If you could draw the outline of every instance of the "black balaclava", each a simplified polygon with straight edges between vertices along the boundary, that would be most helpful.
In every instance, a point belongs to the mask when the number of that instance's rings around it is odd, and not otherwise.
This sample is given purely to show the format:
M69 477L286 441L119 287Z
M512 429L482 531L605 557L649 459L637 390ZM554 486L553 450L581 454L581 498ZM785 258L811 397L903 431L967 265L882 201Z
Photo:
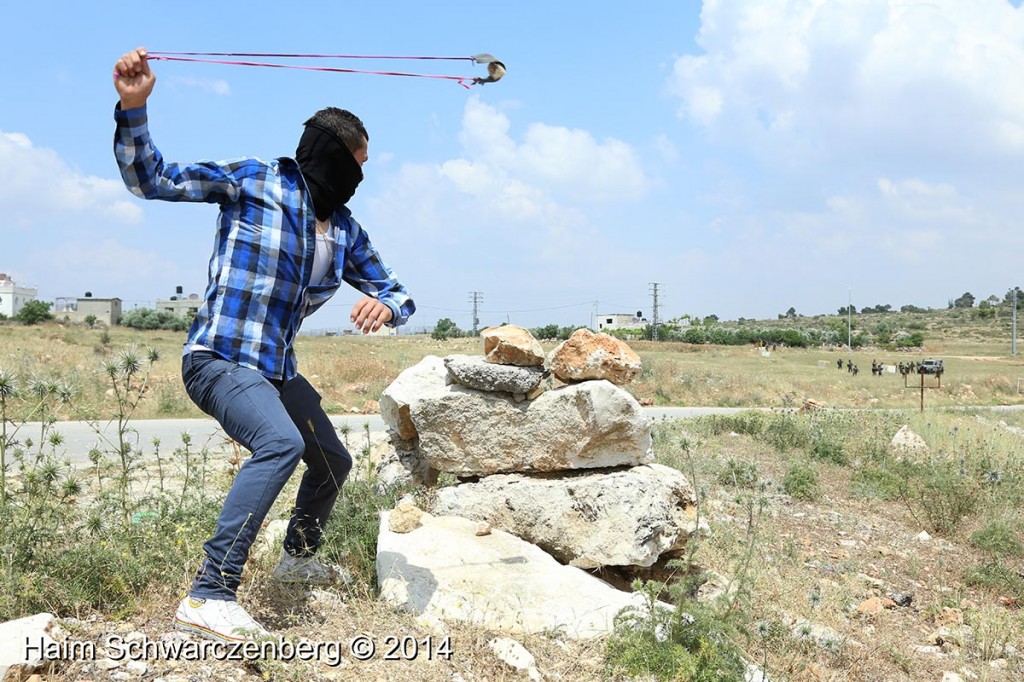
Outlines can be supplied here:
M296 158L311 194L316 217L321 220L326 220L352 197L363 176L361 168L352 153L338 137L326 129L314 123L307 123L296 152Z

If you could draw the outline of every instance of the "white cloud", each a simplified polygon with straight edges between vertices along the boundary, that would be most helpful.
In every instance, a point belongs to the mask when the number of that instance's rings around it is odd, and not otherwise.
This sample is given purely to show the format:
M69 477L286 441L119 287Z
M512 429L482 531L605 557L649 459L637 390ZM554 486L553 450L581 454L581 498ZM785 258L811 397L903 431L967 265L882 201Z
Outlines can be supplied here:
M1002 0L783 0L705 0L698 42L705 54L680 56L668 84L680 101L679 114L727 140L770 147L770 152L797 147L807 155L870 157L880 151L949 158L964 154L998 157L1024 152L1024 83L1018 76L1024 69L1024 12Z
M608 247L599 236L602 226L591 211L595 199L603 205L642 197L649 184L634 148L618 139L598 141L586 131L538 123L529 124L520 142L512 138L512 122L506 114L474 97L467 100L461 133L462 155L436 164L405 164L381 185L388 189L370 201L373 229L402 236L410 242L428 240L443 247L457 248L458 257L478 262L485 270L487 259L500 255L504 265L518 261L525 267L559 260L596 261L598 252Z
M142 220L142 209L127 195L122 181L83 174L72 167L55 151L34 146L28 137L20 133L7 133L0 131L0 202L4 207L4 219L7 224L23 228L42 228L52 226L52 221L93 220L97 217L125 224L136 224Z
M632 146L620 140L609 138L599 142L587 131L536 122L528 126L521 142L517 144L510 135L511 122L505 114L473 97L467 102L461 137L465 154L472 160L483 160L503 172L520 177L523 181L541 185L569 199L598 201L635 199L644 196L649 183L636 152Z
M171 79L172 84L191 89L196 89L204 93L222 96L227 96L231 94L230 84L226 81L222 79L204 79L189 77L176 76Z

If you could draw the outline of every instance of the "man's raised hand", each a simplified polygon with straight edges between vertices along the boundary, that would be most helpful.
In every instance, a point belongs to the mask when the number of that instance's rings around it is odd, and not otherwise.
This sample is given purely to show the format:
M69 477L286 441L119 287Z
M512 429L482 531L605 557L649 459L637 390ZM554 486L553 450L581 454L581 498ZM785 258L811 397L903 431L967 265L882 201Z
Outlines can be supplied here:
M128 109L143 106L152 92L156 79L148 64L146 50L142 46L124 54L115 64L113 74L113 82L121 100L121 109Z

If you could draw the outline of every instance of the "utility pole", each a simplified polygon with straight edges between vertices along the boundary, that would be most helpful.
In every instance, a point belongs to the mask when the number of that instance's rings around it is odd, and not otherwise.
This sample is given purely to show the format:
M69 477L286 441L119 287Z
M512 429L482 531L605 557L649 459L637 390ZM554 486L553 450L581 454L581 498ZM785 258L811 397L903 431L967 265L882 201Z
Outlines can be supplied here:
M599 322L598 315L599 317L599 301L594 299L593 304L593 309L591 315L591 329L596 332L598 328Z
M1012 291L1012 330L1011 353L1014 358L1017 354L1017 299L1018 287L1015 286Z
M848 316L848 351L852 352L852 287L848 286L848 304L847 308Z
M654 282L650 283L653 302L652 327L652 340L657 341L659 340L658 328L659 324L659 289L660 283Z
M479 320L478 313L480 304L483 300L483 296L482 292L474 291L470 292L470 301L473 305L473 325L472 329L474 337L478 335Z

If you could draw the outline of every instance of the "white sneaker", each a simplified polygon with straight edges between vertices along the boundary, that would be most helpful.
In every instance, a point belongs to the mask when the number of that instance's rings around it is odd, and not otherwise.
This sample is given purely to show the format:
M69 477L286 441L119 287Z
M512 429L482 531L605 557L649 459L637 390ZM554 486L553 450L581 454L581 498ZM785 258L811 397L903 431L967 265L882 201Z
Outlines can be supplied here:
M313 557L295 557L283 550L280 562L271 574L271 580L290 583L301 583L311 585L328 585L337 583L346 584L350 583L352 579L348 572L339 566L322 564Z
M226 642L256 640L271 634L249 615L244 608L235 601L221 599L186 597L178 606L174 620L174 626L178 629L194 633L207 638Z

